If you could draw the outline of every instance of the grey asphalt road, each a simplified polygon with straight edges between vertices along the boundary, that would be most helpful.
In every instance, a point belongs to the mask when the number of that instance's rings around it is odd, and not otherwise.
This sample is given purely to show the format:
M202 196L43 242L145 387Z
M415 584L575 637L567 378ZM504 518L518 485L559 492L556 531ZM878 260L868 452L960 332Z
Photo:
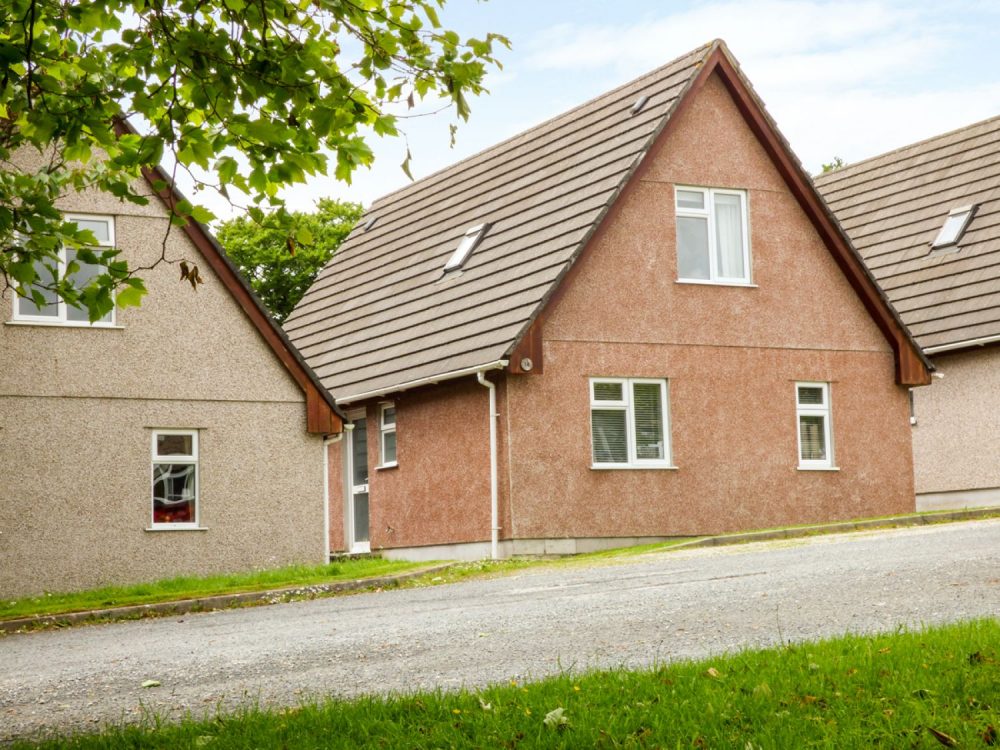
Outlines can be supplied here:
M147 709L170 718L229 709L251 700L268 705L294 704L310 696L477 686L513 678L524 680L564 670L651 663L849 632L870 632L1000 614L1000 519L947 525L663 553L598 565L531 570L515 576L421 589L398 590L280 605L0 637L0 739L54 731L95 729L105 722L139 721ZM141 688L148 678L161 681L161 687Z

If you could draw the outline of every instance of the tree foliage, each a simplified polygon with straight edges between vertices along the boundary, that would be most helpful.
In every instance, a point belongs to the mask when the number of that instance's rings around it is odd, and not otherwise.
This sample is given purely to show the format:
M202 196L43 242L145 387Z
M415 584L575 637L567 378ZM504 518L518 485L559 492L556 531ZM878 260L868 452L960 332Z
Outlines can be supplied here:
M189 170L198 189L212 187L227 197L236 191L248 197L252 219L289 227L293 223L278 194L283 187L326 173L348 182L354 169L373 161L365 137L397 135L400 116L420 98L442 96L462 119L469 115L468 97L481 92L487 67L497 63L495 48L508 40L494 34L465 39L442 27L437 14L445 0L107 0L100 2L53 0L7 0L0 9L0 273L17 291L52 287L69 304L86 307L94 321L112 308L115 289L119 306L138 303L144 291L139 268L129 268L114 251L85 250L80 260L101 265L103 272L84 290L75 289L69 278L76 269L66 266L54 281L44 281L57 271L60 247L91 247L94 237L62 219L56 201L71 191L99 189L130 203L145 204L137 181L142 171L165 161L175 170ZM185 199L174 207L173 224L213 219L211 212ZM38 168L18 169L12 161L22 150L34 153ZM139 131L116 135L115 120L124 117Z
M252 288L279 322L285 319L305 293L315 278L360 218L363 208L358 204L321 198L315 213L291 212L291 234L283 226L267 221L260 223L246 217L240 217L220 224L216 235L230 258L248 280ZM301 237L307 244L296 244L292 236Z
M822 174L826 174L841 169L847 164L841 157L835 156L831 162L822 164L821 166Z

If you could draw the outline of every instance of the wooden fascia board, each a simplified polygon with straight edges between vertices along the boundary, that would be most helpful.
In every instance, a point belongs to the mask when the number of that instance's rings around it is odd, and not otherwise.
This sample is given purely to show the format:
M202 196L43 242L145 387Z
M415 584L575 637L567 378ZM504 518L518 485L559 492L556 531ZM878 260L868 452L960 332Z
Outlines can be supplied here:
M919 348L871 276L841 228L773 125L761 106L722 47L714 49L706 63L705 73L717 72L733 99L739 111L769 156L776 168L869 313L893 349L895 356L897 384L911 386L930 384L933 366Z
M316 434L334 434L342 431L345 417L328 392L263 306L208 230L203 225L189 217L182 229L273 351L306 395L307 431ZM172 216L174 206L184 198L175 187L173 181L160 166L153 169L143 168L142 173L150 188L161 200ZM115 121L116 135L135 134L134 130L124 119ZM157 182L161 182L166 186L157 190Z

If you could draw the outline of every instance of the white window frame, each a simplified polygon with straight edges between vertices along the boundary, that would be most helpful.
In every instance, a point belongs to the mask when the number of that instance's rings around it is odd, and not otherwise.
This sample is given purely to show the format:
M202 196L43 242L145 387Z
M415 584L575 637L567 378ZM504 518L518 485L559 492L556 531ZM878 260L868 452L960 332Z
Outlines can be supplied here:
M747 286L752 286L752 276L749 233L748 195L746 190L675 185L675 217L706 218L708 229L709 279L681 277L679 263L677 269L679 282L701 284ZM736 196L740 199L742 227L742 242L743 264L745 275L741 277L723 277L719 274L716 247L717 242L714 197L721 194ZM704 197L704 209L697 209L679 206L678 193L682 191L701 193ZM676 251L679 256L679 242L676 247Z
M624 469L675 468L672 464L671 442L670 438L669 395L668 380L663 378L590 377L589 382L589 393L590 409L588 414L591 436L590 447L591 469ZM660 459L638 459L637 453L633 396L633 384L659 384L661 391L662 412L661 416L664 441L664 457ZM594 441L592 413L595 408L605 410L622 410L626 416L626 428L628 459L625 463L598 463L594 461ZM622 385L623 400L600 400L595 398L595 384L616 383Z
M946 217L942 226L932 243L932 250L958 249L958 244L970 224L978 206L975 203L951 209ZM945 233L953 219L957 219L957 224L952 224L953 232Z
M832 419L832 411L830 382L798 381L795 385L796 422L798 468L802 470L835 470ZM817 416L823 418L826 458L821 460L809 459L802 459L803 448L800 416ZM799 389L804 387L809 388L820 388L823 395L823 403L819 405L804 405L799 403Z
M56 299L57 311L56 316L35 315L20 313L20 300L23 298L15 294L13 302L13 322L18 322L65 327L105 327L116 327L116 309L112 309L108 320L101 320L93 322L69 320L67 316L68 305L60 298ZM108 225L109 240L103 242L98 241L94 247L109 249L115 247L116 243L114 215L67 214L63 217L67 221L81 220L92 221L106 221ZM59 260L57 266L57 273L58 279L64 277L67 265L66 247L62 247L59 251Z
M397 429L398 411L396 411L391 425L386 425L385 416L387 410L396 408L395 403L391 402L384 402L379 404L379 427L380 431L379 456L381 462L378 468L389 468L398 466L398 435L397 435L396 454L397 457L391 461L385 461L386 452L385 445L386 436L390 433L397 434Z
M201 528L200 523L201 488L199 446L199 435L198 430L190 429L154 429L152 433L151 449L150 490L150 530L174 530L197 529ZM156 523L155 518L155 506L153 472L153 467L163 464L178 464L193 465L195 469L195 496L194 501L195 517L193 522L173 523ZM169 455L159 456L157 448L157 438L162 435L177 435L190 436L192 440L192 455Z
M483 222L467 229L463 235L458 246L446 263L443 269L445 273L461 269L473 251L480 243L491 225L487 222Z

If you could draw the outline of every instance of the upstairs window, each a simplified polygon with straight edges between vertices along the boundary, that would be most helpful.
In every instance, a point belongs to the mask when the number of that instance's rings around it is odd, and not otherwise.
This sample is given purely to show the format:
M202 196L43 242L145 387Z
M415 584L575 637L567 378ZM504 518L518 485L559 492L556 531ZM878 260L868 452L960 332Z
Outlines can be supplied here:
M667 383L662 379L614 378L595 378L590 381L591 397L592 457L593 468L632 468L669 467L670 456L667 417Z
M678 186L675 191L676 205L678 279L686 282L746 284L750 283L750 261L747 218L747 195L745 191L722 189Z
M450 272L461 268L464 264L473 250L481 241L490 227L489 223L483 223L467 229L458 246L444 267L444 272Z
M14 320L28 322L76 326L108 326L114 324L114 310L91 325L88 312L85 308L77 308L67 304L51 290L38 288L45 301L39 306L30 294L30 289L25 289L26 297L18 296L15 301ZM70 264L75 264L76 268L70 278L76 288L82 290L97 276L104 272L103 267L80 260L75 249L64 248L59 251L58 264L50 268L40 261L36 263L35 270L43 284L50 284L65 276ZM113 217L72 215L65 218L75 223L79 229L91 231L97 241L97 248L113 248L115 243Z
M932 249L950 248L956 246L971 221L977 207L976 205L969 205L952 209L949 213L940 231L932 244Z
M799 450L799 469L834 469L833 458L831 424L831 413L828 383L817 383L801 382L796 384L797 423Z

